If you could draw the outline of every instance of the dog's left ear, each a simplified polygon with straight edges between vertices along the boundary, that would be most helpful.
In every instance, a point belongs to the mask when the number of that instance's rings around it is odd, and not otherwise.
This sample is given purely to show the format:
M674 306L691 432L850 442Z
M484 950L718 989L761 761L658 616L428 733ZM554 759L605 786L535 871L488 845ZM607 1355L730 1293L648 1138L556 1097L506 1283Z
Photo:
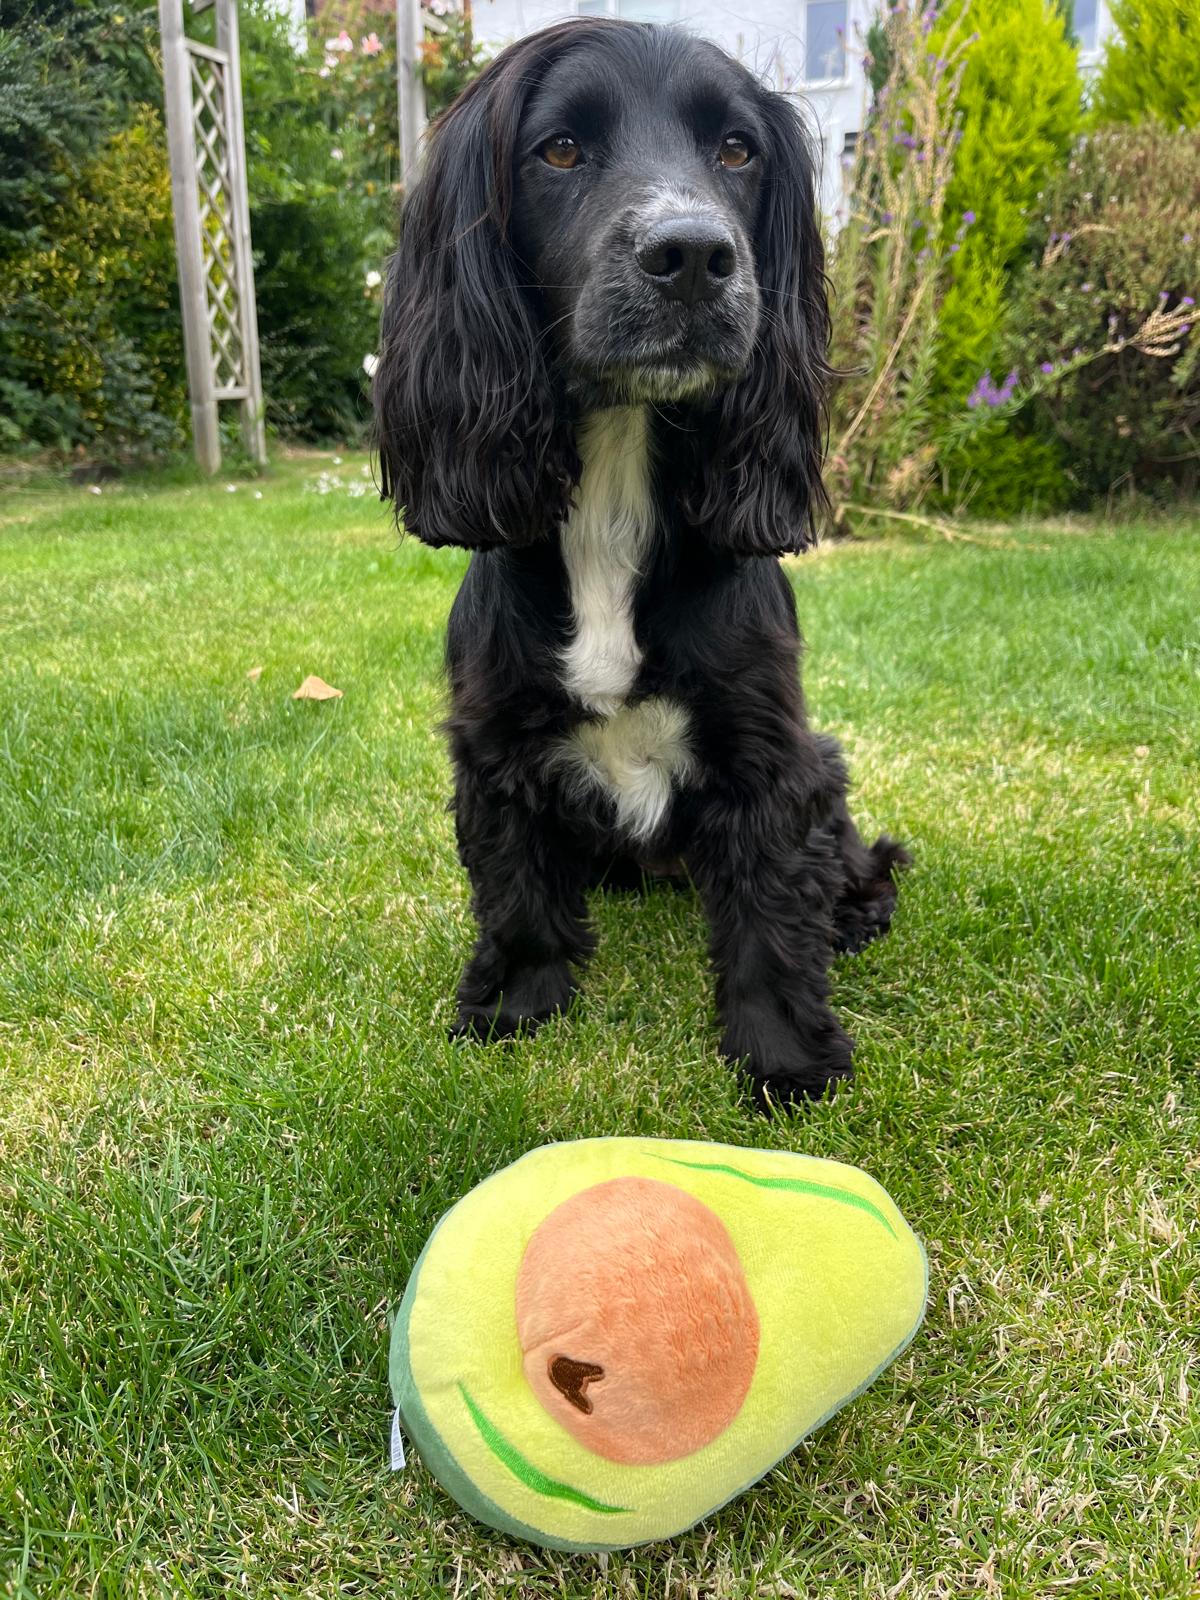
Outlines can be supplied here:
M826 501L821 478L828 365L829 322L818 211L817 169L810 140L797 112L779 95L770 95L763 109L769 135L761 207L754 241L762 303L757 344L749 370L720 400L701 426L697 481L688 510L711 544L744 555L772 555L799 551L815 543L815 516Z

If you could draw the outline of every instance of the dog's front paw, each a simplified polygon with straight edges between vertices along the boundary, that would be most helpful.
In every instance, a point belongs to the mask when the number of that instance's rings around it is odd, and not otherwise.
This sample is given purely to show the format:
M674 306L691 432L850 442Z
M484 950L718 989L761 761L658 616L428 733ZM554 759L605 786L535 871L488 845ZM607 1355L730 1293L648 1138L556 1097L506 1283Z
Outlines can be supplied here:
M775 1000L765 1000L758 1004L744 1006L726 1020L721 1046L723 1054L740 1065L748 1079L756 1105L764 1111L822 1097L853 1077L853 1041L827 1009L807 1027L800 1027Z
M575 989L568 964L564 962L515 969L507 974L502 984L497 984L492 974L477 971L477 963L472 962L464 974L458 993L458 1014L449 1032L452 1038L500 1039L534 1031L545 1021L568 1007Z

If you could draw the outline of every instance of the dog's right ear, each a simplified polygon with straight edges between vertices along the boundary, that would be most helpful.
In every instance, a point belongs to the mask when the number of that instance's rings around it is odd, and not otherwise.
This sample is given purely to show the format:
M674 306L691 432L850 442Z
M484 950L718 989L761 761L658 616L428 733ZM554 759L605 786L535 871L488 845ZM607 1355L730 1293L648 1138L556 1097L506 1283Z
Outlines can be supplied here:
M428 544L480 547L531 543L544 537L565 517L578 471L572 432L552 392L537 304L507 237L514 153L521 111L547 60L523 42L504 52L469 86L436 125L430 137L426 166L402 212L400 243L387 275L379 364L374 377L375 434L384 496L392 498L406 528Z

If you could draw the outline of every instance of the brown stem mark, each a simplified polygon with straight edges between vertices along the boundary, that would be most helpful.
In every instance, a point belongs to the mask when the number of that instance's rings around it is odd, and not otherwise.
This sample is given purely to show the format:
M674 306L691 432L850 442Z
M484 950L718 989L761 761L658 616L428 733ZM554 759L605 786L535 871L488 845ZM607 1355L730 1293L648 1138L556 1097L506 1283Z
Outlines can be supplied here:
M559 1355L550 1360L548 1371L551 1382L569 1403L585 1415L592 1415L594 1405L585 1392L589 1383L603 1379L605 1369L593 1363L576 1361L571 1358Z

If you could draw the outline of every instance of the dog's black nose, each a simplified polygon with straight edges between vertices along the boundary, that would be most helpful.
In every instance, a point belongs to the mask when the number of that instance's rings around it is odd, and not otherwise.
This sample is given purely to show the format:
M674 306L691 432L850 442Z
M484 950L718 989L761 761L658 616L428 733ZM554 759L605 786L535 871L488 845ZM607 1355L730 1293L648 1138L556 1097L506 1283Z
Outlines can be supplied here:
M643 273L650 278L667 298L689 305L718 297L736 266L736 246L732 234L719 222L704 217L684 216L662 221L648 228L636 242L636 258Z

